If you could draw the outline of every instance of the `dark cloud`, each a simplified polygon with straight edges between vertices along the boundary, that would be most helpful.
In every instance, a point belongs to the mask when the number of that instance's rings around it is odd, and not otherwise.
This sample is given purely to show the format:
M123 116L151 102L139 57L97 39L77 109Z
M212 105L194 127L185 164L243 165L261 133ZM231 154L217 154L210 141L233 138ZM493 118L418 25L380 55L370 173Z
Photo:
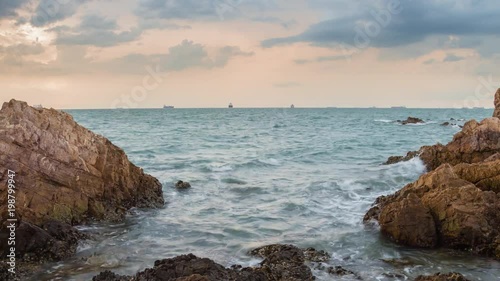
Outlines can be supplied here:
M461 61L465 59L465 57L458 56L453 54L446 54L448 55L444 58L443 62L456 62Z
M26 4L30 2L30 0L0 0L0 18L9 17L15 17L18 15L17 10L22 7Z
M59 26L47 30L57 33L57 37L54 42L57 45L79 45L86 46L109 47L137 40L142 35L143 30L139 28L134 28L124 31L120 30L116 20L106 18L102 16L93 14L84 16L81 20L81 22L77 27Z
M298 42L307 42L316 45L334 48L352 48L363 49L367 47L390 48L405 46L420 42L432 36L440 36L446 38L453 35L458 37L479 36L497 36L500 29L500 2L492 0L467 0L463 1L441 0L416 1L406 0L382 0L376 5L358 1L353 1L359 5L346 15L317 23L311 26L304 32L294 36L279 38L272 38L262 42L263 47L270 47L282 44L290 44ZM456 45L448 47L462 47L459 40ZM470 47L476 47L473 42L468 42ZM346 1L333 1L338 4ZM395 6L390 6L393 2Z
M88 0L40 0L37 6L36 6L34 14L32 16L30 21L32 25L37 27L44 26L63 20L72 16L77 12L78 8Z

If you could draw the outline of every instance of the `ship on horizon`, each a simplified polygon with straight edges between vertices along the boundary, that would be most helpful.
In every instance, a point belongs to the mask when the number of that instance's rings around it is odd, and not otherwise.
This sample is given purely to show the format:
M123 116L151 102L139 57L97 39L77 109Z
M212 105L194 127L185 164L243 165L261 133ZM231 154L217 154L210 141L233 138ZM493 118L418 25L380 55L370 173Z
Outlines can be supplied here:
M232 103L229 103L228 108L233 108L234 107Z
M164 104L163 109L174 109L174 106L169 105L165 105Z

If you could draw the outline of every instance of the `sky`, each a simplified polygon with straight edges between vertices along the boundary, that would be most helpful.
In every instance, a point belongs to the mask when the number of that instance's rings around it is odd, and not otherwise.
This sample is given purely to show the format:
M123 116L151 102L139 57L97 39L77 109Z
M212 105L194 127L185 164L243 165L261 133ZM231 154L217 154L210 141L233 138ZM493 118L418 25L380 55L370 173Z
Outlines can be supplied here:
M500 2L496 0L378 0L372 1L350 0L40 0L0 0L0 96L2 101L16 99L49 107L65 109L90 108L151 108L173 105L177 107L225 107L231 102L237 107L289 107L292 103L297 107L385 107L396 106L419 107L493 107L493 94L500 85Z

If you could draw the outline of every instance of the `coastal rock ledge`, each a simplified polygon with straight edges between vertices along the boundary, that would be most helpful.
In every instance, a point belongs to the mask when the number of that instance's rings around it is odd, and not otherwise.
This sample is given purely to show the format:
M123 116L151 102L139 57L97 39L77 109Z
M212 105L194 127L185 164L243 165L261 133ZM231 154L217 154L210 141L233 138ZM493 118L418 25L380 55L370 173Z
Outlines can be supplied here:
M133 207L148 208L157 208L164 205L162 186L157 179L144 173L142 169L132 164L128 159L123 150L114 145L107 139L90 131L76 123L71 115L54 109L41 109L30 107L24 102L12 100L4 104L0 112L0 206L7 206L8 178L9 170L15 172L15 216L18 220L19 231L26 229L40 237L44 237L53 244L66 238L64 233L50 233L48 225L58 225L57 229L73 232L72 228L65 227L95 220L118 221L123 219L127 210ZM4 223L8 217L7 208L1 208L0 218ZM7 245L5 233L0 233L1 246ZM21 258L24 253L18 253Z
M379 197L365 216L364 221L376 220L380 225L381 232L397 243L409 246L427 248L444 247L463 250L500 259L500 119L496 116L477 122L473 120L466 123L462 131L456 134L451 142L445 146L439 145L423 147L418 154L430 172L421 176L417 181L406 186L392 195ZM497 110L496 115L500 109L500 89L496 94L495 103ZM412 157L415 153L409 153L406 158Z

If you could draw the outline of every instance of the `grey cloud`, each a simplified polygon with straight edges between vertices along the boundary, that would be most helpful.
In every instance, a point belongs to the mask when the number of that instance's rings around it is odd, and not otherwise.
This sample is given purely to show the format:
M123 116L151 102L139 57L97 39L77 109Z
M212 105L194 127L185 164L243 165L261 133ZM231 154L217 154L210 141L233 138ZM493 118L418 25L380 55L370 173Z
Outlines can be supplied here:
M461 61L465 59L465 57L458 56L453 54L446 54L448 55L444 58L443 62L456 62Z
M258 22L276 24L280 25L284 28L287 29L297 24L297 21L293 20L288 20L288 21L280 19L280 18L269 16L257 16L259 17L255 17L251 18L251 21Z
M22 7L26 4L30 2L30 0L0 0L0 19L6 17L15 17L18 15L17 10Z
M430 65L436 63L436 60L434 59L430 59L423 62L423 63L427 65Z
M47 30L57 33L57 37L54 42L57 45L79 45L86 46L109 47L137 40L142 35L143 30L139 28L134 28L124 31L119 30L119 27L115 20L106 18L99 15L85 15L82 19L80 24L76 27L60 26L55 27Z
M40 0L30 21L33 26L39 27L44 26L63 20L72 16L75 14L80 6L85 3L86 0Z
M280 38L271 38L262 42L263 47L270 47L282 44L290 44L298 42L308 42L315 45L338 48L342 45L359 47L363 45L380 48L391 48L413 44L422 41L431 36L446 37L453 35L460 37L475 36L496 36L500 27L500 2L492 0L469 0L465 1L439 0L420 1L398 0L381 0L377 6L356 1L357 7L352 9L350 15L335 18L317 23L298 35ZM401 2L400 12L390 14L386 8L390 2ZM373 34L365 31L366 26L371 26ZM334 1L339 6L347 1ZM391 15L385 19L381 14ZM318 5L323 5L322 1L316 1ZM379 32L373 27L380 26ZM462 47L458 44L450 47ZM470 48L478 45L470 44Z

